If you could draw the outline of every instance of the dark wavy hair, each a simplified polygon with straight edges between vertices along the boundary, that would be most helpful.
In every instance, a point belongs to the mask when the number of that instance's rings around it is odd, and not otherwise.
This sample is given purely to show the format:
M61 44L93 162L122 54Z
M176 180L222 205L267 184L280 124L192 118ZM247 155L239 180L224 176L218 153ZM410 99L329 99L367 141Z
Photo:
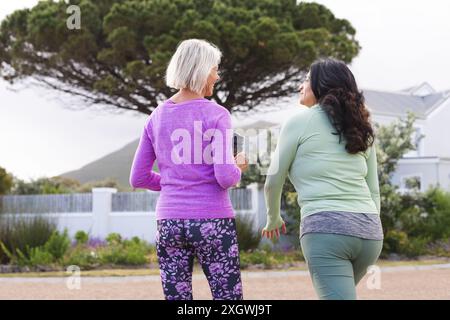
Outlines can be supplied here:
M325 111L332 124L336 131L332 134L339 135L339 144L344 137L346 144L346 149L348 153L353 154L366 151L373 143L375 138L374 132L369 119L370 113L365 106L365 100L363 94L358 88L353 74L344 62L333 59L323 59L315 62L311 65L310 72L310 82L312 90L318 102Z

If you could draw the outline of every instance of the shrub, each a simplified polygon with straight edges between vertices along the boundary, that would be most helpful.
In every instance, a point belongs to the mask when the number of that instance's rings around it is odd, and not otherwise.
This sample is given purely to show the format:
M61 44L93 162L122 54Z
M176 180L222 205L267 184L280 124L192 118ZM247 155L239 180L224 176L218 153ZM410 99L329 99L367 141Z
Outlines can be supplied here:
M444 257L450 257L450 239L446 239L444 240L440 240L428 245L427 249L427 253L432 255Z
M287 252L277 251L271 249L270 245L266 245L259 249L252 252L242 252L240 256L241 268L246 268L250 265L258 265L263 267L267 269L274 267L284 267L298 263L304 261L303 255L300 250L295 250Z
M261 241L261 237L258 231L254 227L254 221L252 217L239 215L236 218L236 224L237 238L238 244L240 251L251 251L256 249Z
M109 245L113 245L120 244L122 242L122 238L120 234L116 233L112 233L107 236L106 240L108 244Z
M417 237L419 238L412 238L410 239L408 244L403 253L405 255L409 258L415 258L419 256L427 253L427 246L430 242L430 238Z
M404 251L408 244L408 236L405 232L396 230L391 230L386 234L383 245L383 248L386 253L399 253L404 252Z
M2 248L12 264L15 264L21 267L28 266L34 267L39 266L47 266L51 265L54 261L53 256L42 247L38 247L32 248L27 247L27 256L19 249L15 250L14 254L5 247L3 243L0 243L1 248Z
M37 248L31 248L29 251L29 258L21 263L23 265L32 266L30 267L44 266L48 266L52 264L55 260L54 256L44 248L40 247L35 247Z
M437 188L431 188L425 193L424 198L424 211L427 212L425 228L424 227L425 236L430 237L433 241L437 240L446 239L450 237L450 193L446 192L441 189Z
M272 267L275 263L275 260L274 260L272 255L269 254L268 255L266 251L262 250L256 250L252 252L242 253L241 252L240 259L241 267L246 268L250 265L261 265L265 267L263 268L268 268Z
M24 251L16 247L14 251L9 250L2 242L1 247L9 259L9 262L22 266L28 266L32 267L41 266L48 266L56 262L60 261L67 251L70 245L70 241L67 235L67 229L62 235L58 231L54 231L47 242L43 246L33 247L26 245L26 249Z
M76 231L75 237L76 243L79 245L83 245L88 243L89 239L89 237L87 233L83 231L78 231L77 233Z
M122 246L110 246L103 249L99 251L100 262L103 264L128 265L137 265L146 264L147 260L145 249L140 246L133 246L126 247Z
M0 243L4 244L0 250L0 263L9 263L11 259L11 256L7 255L4 249L6 249L13 256L17 256L17 252L20 251L25 257L29 258L29 250L32 248L36 248L44 245L56 230L56 223L49 219L39 216L31 218L13 218L5 217L0 214Z
M423 193L417 192L410 193L402 196L402 207L404 208L399 214L397 218L397 228L407 233L411 237L428 237L433 241L444 239L450 237L450 194L438 188L430 188L427 192Z
M437 187L434 187L423 193L417 189L402 195L398 195L398 203L395 215L391 216L390 222L387 226L383 220L383 226L386 231L385 242L383 256L385 256L389 253L396 253L412 257L427 253L428 247L432 244L450 238L450 194Z
M151 252L151 247L146 242L141 240L137 237L134 237L130 240L122 240L122 237L116 233L111 233L107 238L108 246L100 249L98 252L100 261L103 264L133 265L142 265L149 262L147 255Z
M72 265L76 265L82 269L87 270L92 269L100 265L100 261L99 256L97 252L86 247L78 246L68 251L62 261L62 265L65 267Z
M384 258L389 253L394 253L406 256L410 258L413 258L426 253L427 251L427 245L430 241L430 239L426 237L421 237L409 238L405 232L397 230L390 230L387 234L384 240L383 254L382 255Z
M61 234L57 231L54 232L46 243L43 249L51 255L54 259L55 260L60 260L64 255L67 251L70 245L70 238L69 240L67 229Z

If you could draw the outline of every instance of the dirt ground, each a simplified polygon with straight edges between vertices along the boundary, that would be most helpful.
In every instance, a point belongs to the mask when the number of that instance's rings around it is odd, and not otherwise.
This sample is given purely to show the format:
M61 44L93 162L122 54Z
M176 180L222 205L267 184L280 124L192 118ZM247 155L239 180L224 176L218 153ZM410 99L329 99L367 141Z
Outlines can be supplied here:
M116 299L163 299L163 295L159 276L135 276L131 277L81 277L80 289L69 289L67 283L69 278L0 278L0 299L4 300L15 299ZM377 279L374 274L367 275L358 286L358 299L364 300L369 299L403 299L441 299L450 300L450 264L446 265L395 267L388 267L382 268ZM245 300L308 300L316 298L308 272L304 271L269 271L265 272L242 272L244 296ZM195 274L193 282L194 294L194 299L212 299L204 274ZM76 286L76 281L70 283Z

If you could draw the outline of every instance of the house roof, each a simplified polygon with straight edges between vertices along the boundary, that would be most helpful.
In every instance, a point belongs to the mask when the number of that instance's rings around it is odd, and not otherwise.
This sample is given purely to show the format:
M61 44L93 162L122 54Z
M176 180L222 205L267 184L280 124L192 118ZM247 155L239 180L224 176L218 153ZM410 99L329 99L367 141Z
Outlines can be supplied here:
M428 82L424 82L419 85L418 85L401 90L402 92L414 95L425 96L436 93L436 91Z
M450 98L450 91L438 92L431 87L432 86L425 82L420 85L396 92L383 91L377 90L362 90L366 101L366 104L373 115L384 115L396 117L401 117L406 116L407 112L411 110L418 118L424 119L434 110ZM263 126L270 127L272 126L263 122L276 123L280 124L289 119L294 114L301 111L307 107L299 106L299 99L297 94L291 97L281 98L257 107L249 113L241 115L233 113L233 120L235 127L246 128L254 126Z
M447 100L448 96L448 92L431 93L427 95L421 96L405 92L406 91L398 92L390 92L371 90L363 90L364 95L366 100L366 104L371 111L375 114L382 114L398 116L403 116L409 111L413 112L418 118L425 118L433 110Z

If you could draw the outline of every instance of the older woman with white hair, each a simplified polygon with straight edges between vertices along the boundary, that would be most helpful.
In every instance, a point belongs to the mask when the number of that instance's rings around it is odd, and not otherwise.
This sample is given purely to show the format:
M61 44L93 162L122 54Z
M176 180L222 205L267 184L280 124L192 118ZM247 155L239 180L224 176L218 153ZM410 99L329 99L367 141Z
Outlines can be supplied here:
M214 299L224 299L237 300L242 299L242 291L239 256L233 207L227 190L239 182L241 175L248 165L245 155L241 153L233 157L231 116L227 109L204 97L212 96L214 85L219 79L218 68L222 54L217 47L203 40L192 39L181 42L167 67L166 82L168 86L177 89L177 93L157 107L146 121L141 139L135 155L130 174L130 183L133 187L161 191L156 210L157 222L156 244L163 289L166 300L192 300L192 275L194 258L197 257L207 278ZM151 170L156 159L160 170L159 174Z

